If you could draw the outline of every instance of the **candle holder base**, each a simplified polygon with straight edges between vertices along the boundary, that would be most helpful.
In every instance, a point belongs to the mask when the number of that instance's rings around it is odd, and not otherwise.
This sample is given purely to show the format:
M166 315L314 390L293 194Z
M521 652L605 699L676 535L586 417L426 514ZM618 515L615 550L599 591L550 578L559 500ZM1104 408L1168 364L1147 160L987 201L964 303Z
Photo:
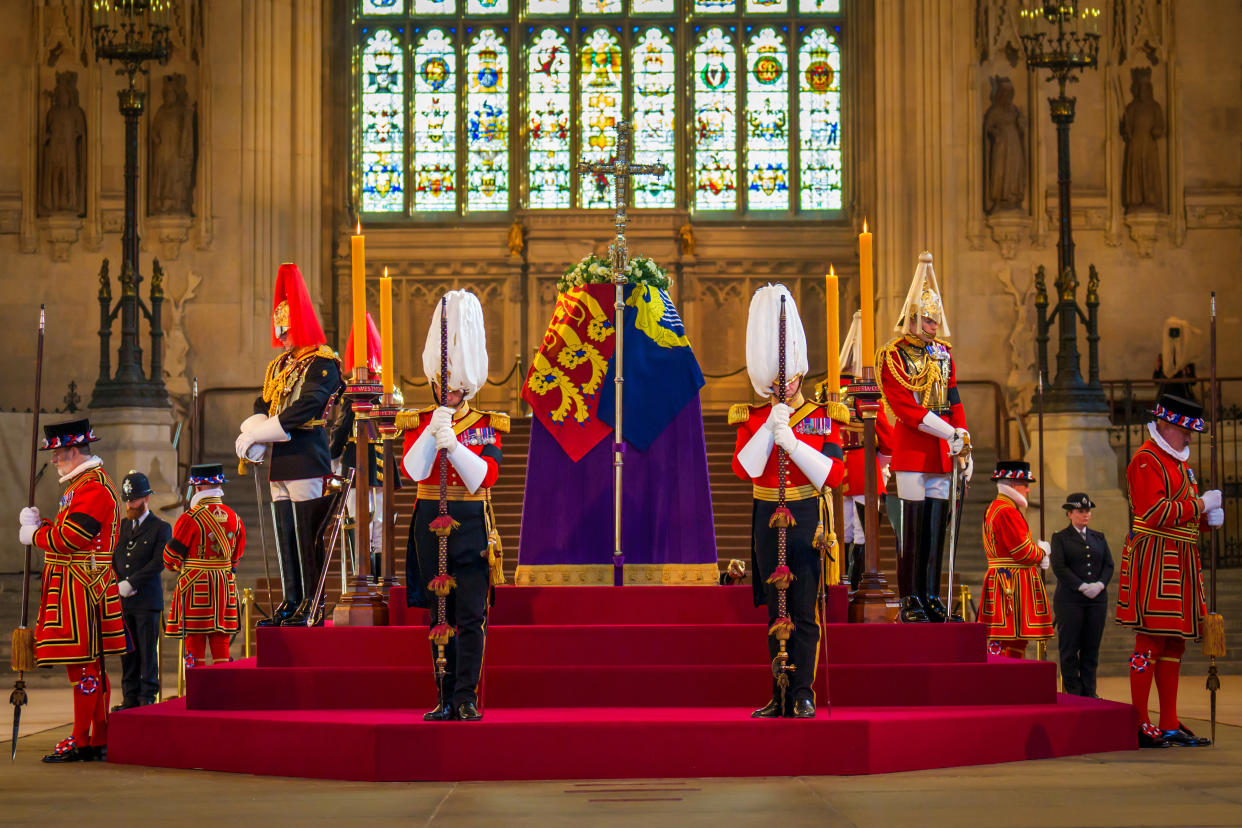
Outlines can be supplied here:
M388 605L381 595L364 575L355 575L347 592L341 596L333 611L333 625L338 626L388 626Z
M873 570L866 573L863 577L858 588L850 598L848 618L850 623L896 623L900 608L900 602L896 593L889 589L882 573Z

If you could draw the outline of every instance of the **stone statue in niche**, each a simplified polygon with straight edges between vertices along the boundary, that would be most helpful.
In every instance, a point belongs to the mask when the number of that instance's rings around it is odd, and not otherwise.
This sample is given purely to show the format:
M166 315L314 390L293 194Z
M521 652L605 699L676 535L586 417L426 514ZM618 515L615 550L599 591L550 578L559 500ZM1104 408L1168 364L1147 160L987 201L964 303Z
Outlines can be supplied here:
M1027 168L1025 152L1025 118L1014 103L1015 91L1010 78L997 76L991 79L991 104L985 113L983 123L985 156L984 209L987 214L1006 211L1019 211L1024 209L1027 178Z
M194 109L189 103L185 74L165 75L162 92L162 103L153 118L149 133L149 146L150 167L148 201L149 215L174 214L191 214L196 154L196 130Z
M1158 142L1166 134L1166 122L1162 107L1155 101L1150 68L1132 69L1132 99L1124 111L1121 126L1121 133L1126 145L1124 156L1122 183L1122 202L1126 211L1160 211L1164 209L1163 187Z
M39 175L39 210L42 215L65 214L84 216L86 211L85 184L86 160L86 116L79 103L76 72L62 72L56 74L56 88L50 95L52 103L47 112L41 142L41 163Z

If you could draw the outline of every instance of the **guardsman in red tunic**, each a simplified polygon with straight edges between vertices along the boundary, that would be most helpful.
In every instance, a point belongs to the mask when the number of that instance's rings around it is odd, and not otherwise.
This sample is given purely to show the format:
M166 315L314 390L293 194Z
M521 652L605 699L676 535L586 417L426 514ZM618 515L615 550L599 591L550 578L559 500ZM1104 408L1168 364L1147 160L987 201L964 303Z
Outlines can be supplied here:
M52 763L105 760L110 686L104 667L104 655L123 653L126 649L121 604L110 558L118 535L120 501L100 459L86 448L97 439L87 419L45 426L41 450L52 450L52 461L66 486L55 521L43 520L36 506L21 509L19 539L22 545L33 545L44 552L40 605L35 635L35 658L38 666L65 665L73 690L74 721L72 735L61 742L43 761Z
M179 573L165 630L168 637L185 637L185 662L187 668L204 664L209 645L213 663L230 661L229 641L239 628L239 600L234 571L245 550L245 528L237 514L222 503L224 472L221 464L202 464L191 467L188 482L196 488L189 509L179 517L173 528L172 538L165 548L164 561L167 568Z
M735 474L753 484L752 568L755 605L768 605L769 627L778 619L778 589L769 580L778 566L778 530L770 525L778 500L779 474L777 446L788 454L785 481L786 504L795 521L787 530L787 566L794 577L787 590L788 616L795 626L788 642L788 656L794 668L784 699L774 680L771 700L752 714L755 718L815 717L814 681L821 630L819 603L821 569L818 542L827 530L825 491L840 484L844 474L839 423L848 421L848 414L841 403L821 404L804 400L800 387L808 366L805 335L794 301L783 285L761 287L751 300L747 330L747 371L757 394L770 400L757 406L738 404L729 409L729 423L738 427L732 466ZM774 402L779 365L778 346L781 295L785 297L786 327L786 404ZM775 658L779 649L775 636L769 635L769 659Z
M272 346L283 350L268 364L260 396L254 401L253 414L241 423L234 450L240 459L258 463L267 455L273 519L284 601L259 626L306 626L309 618L318 618L321 625L324 613L310 604L325 557L320 531L335 498L324 494L324 479L331 474L330 448L325 416L342 387L340 359L327 343L298 266L284 262L278 270L271 321Z
M1048 570L1050 546L1047 542L1033 540L1024 514L1031 483L1035 482L1029 463L1022 461L999 461L992 476L997 485L997 497L988 507L983 526L983 540L988 566L984 579L978 621L988 626L989 653L1022 659L1029 640L1046 640L1054 634L1049 600L1043 583L1041 570Z
M1179 722L1177 711L1178 674L1187 639L1199 639L1206 608L1198 543L1200 532L1223 524L1224 516L1220 490L1199 493L1193 471L1187 464L1192 433L1205 431L1202 405L1167 393L1161 397L1148 424L1149 439L1137 450L1126 471L1132 517L1131 531L1123 549L1116 614L1117 623L1135 629L1136 645L1130 660L1131 699L1140 720L1139 747L1204 746L1210 741L1195 736ZM1158 729L1149 719L1148 702L1153 679L1159 696L1160 717Z
M408 477L418 483L407 552L407 605L430 609L433 634L437 625L436 608L439 589L446 595L447 626L456 630L445 646L447 668L436 707L423 716L426 721L478 721L482 716L478 706L478 687L481 675L489 592L499 570L489 490L497 480L502 459L501 435L509 430L509 415L472 409L468 402L486 382L488 366L483 312L475 294L457 289L446 294L448 377L441 378L441 303L436 304L423 353L423 368L441 405L399 415L398 426L405 429L402 466ZM438 536L432 525L439 516L441 451L447 454L448 516L456 523L448 534L447 579L439 579ZM431 644L434 659L437 644Z
M901 511L898 544L898 590L901 601L900 619L904 622L962 620L950 614L938 596L942 577L945 539L950 516L951 471L956 462L967 482L974 470L970 454L970 439L956 382L956 367L946 338L951 335L932 264L932 254L923 252L895 330L902 335L882 348L877 356L877 370L885 404L894 415L891 468L895 476Z
M845 431L843 435L844 462L846 470L842 485L844 500L844 513L841 517L843 543L848 559L847 579L851 590L857 589L865 569L865 452L862 434L857 431ZM848 409L853 405L848 397L848 386L861 371L861 311L856 311L840 352L840 365L842 400ZM876 477L880 504L884 503L891 458L892 422L882 405L875 420L876 446Z

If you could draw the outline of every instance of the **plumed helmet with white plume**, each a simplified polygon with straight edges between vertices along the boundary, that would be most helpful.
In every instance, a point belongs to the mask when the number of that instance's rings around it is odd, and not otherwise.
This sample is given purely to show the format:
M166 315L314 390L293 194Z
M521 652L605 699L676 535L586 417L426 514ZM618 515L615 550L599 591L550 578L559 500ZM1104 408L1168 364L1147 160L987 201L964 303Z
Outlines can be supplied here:
M779 372L779 328L781 296L785 296L786 330L786 382L805 375L808 369L806 338L796 305L786 286L778 284L761 287L755 293L750 304L746 336L746 357L748 374L756 393L762 397L770 397Z
M919 262L894 331L900 334L919 335L919 318L925 317L935 320L938 324L937 336L947 338L951 335L946 313L944 309L942 296L932 264L932 253L925 251L919 255Z
M422 356L424 374L428 379L440 384L441 347L441 307L446 306L447 325L448 379L446 385L449 391L462 391L466 400L472 398L485 383L488 373L488 361L484 317L478 298L471 291L455 290L445 294L446 303L436 302Z
M861 310L856 310L854 314L839 354L839 369L841 374L856 377L860 376L862 367L861 338Z

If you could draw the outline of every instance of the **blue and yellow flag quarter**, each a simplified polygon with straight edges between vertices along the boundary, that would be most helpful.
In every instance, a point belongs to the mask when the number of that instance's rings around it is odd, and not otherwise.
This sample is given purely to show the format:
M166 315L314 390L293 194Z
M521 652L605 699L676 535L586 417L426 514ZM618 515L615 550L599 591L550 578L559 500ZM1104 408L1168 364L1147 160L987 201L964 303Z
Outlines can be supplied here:
M671 298L664 290L648 285L626 286L625 317L625 424L624 439L640 451L646 450L704 385L705 381L686 334L684 324ZM615 396L610 393L601 393L598 412L599 418L611 427L615 421ZM611 360L601 388L611 389L615 368L615 360Z

